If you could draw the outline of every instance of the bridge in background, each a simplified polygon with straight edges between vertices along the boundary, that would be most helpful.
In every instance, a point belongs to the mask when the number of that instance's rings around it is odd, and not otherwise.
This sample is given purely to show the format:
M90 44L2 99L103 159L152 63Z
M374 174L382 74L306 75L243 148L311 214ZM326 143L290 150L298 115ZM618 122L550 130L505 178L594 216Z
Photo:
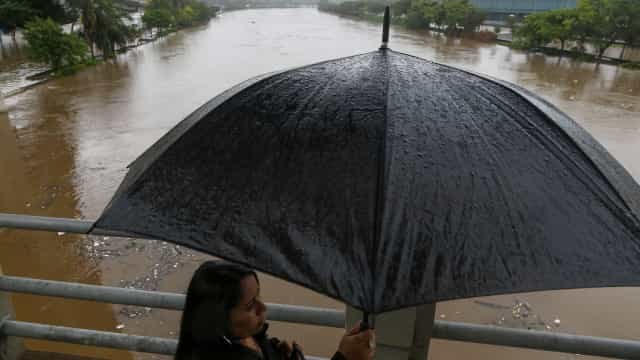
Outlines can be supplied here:
M489 20L503 20L512 14L519 17L532 13L565 8L575 8L577 5L577 0L471 0L472 4L486 12L488 14Z

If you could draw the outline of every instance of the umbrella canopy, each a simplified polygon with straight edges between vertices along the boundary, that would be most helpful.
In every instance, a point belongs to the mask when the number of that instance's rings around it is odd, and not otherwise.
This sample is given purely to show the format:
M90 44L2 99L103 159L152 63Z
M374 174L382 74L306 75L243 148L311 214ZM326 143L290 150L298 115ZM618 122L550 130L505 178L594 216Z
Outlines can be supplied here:
M219 95L187 117L132 164L126 178L95 226L102 230L120 231L124 235L166 240L247 265L343 301L366 312L379 313L407 306L458 298L549 289L633 285L640 285L640 189L631 177L596 141L564 114L540 98L516 86L383 48L377 51L253 78Z

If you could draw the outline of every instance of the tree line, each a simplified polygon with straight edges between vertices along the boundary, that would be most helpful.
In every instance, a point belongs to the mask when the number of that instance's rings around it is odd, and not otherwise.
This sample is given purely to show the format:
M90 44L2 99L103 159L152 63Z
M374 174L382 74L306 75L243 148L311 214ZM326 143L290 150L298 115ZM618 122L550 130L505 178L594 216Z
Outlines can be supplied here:
M556 42L560 47L560 51L570 50L579 54L586 54L588 43L593 47L597 61L601 61L606 51L616 43L622 43L623 47L619 58L623 58L626 47L640 46L640 0L579 0L576 8L555 10L528 15L514 31L514 45L521 48L532 49L544 47L551 43Z
M414 28L432 29L455 35L477 31L486 18L486 14L474 6L467 0L401 0L394 3L391 8L392 21ZM332 3L327 0L321 0L318 6L319 10L350 16L365 18L380 16L387 3L374 1L347 1L340 3Z
M142 21L146 30L158 30L162 33L203 23L216 15L217 9L209 7L203 3L197 0L150 0L145 7L144 13L142 17Z
M143 30L161 29L164 33L206 21L215 15L216 11L197 0L151 0L146 4L142 18L143 28L133 25L126 8L131 5L123 0L66 0L62 6L58 0L0 0L0 30L15 37L16 31L22 28L32 56L35 60L47 63L55 70L72 71L80 66L95 62L97 51L105 58L114 57L118 48L122 49L127 47L128 43L140 37ZM63 31L61 24L72 24L70 33Z

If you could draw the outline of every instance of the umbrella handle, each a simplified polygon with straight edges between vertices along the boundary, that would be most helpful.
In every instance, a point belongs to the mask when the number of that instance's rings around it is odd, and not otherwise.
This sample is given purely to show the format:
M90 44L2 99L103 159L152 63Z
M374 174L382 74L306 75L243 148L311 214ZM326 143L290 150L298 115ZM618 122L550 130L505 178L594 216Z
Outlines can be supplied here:
M360 325L360 332L375 328L375 316L373 316L369 317L369 313L365 312L364 311L362 321Z

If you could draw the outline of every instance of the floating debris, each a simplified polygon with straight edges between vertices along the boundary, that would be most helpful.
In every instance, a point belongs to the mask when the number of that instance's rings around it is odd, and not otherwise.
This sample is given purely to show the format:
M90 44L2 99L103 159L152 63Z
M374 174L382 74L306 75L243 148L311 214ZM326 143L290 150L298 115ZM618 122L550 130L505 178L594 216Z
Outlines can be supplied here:
M28 207L26 208L31 207L31 203L27 202L26 204L25 202L25 206Z
M116 327L116 329L120 329L118 330L125 328L125 325L123 324L118 324Z
M444 314L440 314L440 318L443 319L447 318L446 317L446 315Z
M59 236L61 236L65 235L65 232L57 232L58 237Z
M493 323L494 325L532 330L537 330L552 331L560 326L560 321L557 317L554 321L547 321L541 316L533 311L532 307L528 302L515 299L513 306L507 307L498 304L490 303L479 303L481 305L495 309L504 310L503 312L499 314L497 320Z
M570 96L569 99L570 100L574 101L575 99L576 101L576 97L574 96Z
M528 303L524 302L516 301L516 303L512 308L512 316L517 319L521 318L525 318L529 316L529 313L531 309L531 307Z

